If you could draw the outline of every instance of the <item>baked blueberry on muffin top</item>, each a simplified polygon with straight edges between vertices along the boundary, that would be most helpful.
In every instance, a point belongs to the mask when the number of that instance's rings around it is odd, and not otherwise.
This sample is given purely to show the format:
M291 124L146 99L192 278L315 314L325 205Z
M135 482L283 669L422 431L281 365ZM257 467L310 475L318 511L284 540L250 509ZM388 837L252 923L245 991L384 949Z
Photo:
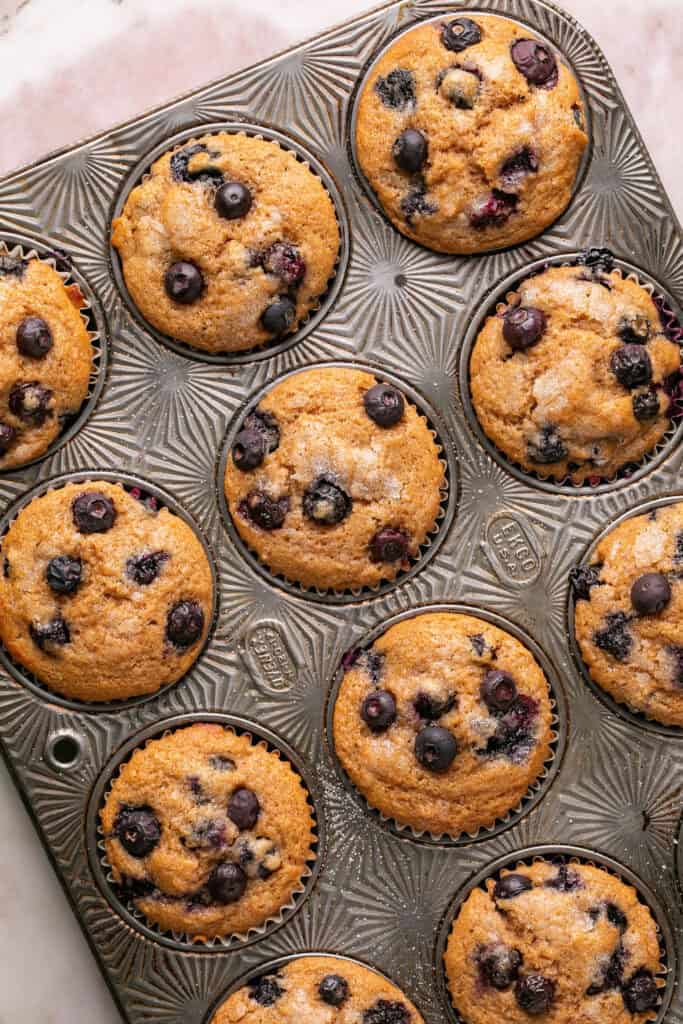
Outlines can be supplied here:
M521 242L546 229L568 205L587 138L583 106L574 75L553 49L522 26L498 16L477 14L471 17L447 17L415 27L399 37L373 66L358 101L356 132L357 154L362 171L394 225L407 236L437 251L463 254L476 253Z
M112 242L120 254L127 289L143 316L162 333L213 353L238 351L265 344L294 332L326 290L338 256L340 237L333 204L320 179L293 153L272 142L241 134L223 133L201 137L159 157L139 186L130 193L121 216L113 222Z

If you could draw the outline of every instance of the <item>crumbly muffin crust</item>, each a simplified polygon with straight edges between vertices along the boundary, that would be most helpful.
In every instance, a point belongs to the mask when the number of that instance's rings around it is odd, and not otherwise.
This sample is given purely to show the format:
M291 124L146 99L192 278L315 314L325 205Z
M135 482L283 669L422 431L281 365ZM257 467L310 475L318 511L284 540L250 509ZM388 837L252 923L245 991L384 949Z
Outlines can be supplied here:
M151 741L135 752L114 781L101 813L107 856L115 879L147 919L162 929L206 938L246 933L276 915L302 887L307 861L313 859L314 825L303 782L289 762L260 742L217 724L199 723Z
M550 755L552 713L547 679L533 656L517 639L483 619L453 612L423 613L396 623L355 659L344 676L334 708L333 731L337 757L358 790L385 816L419 831L455 835L490 825L516 807L541 772ZM418 748L419 737L435 727L448 735L435 738L448 745L451 736L457 748L449 764L431 771ZM366 701L389 694L394 702L393 716L389 705L388 723L368 720ZM495 698L496 677L508 675L513 687Z
M444 958L449 989L453 1003L466 1024L490 1024L494 1021L527 1024L530 1019L577 1024L640 1024L654 1017L658 989L655 978L660 969L660 953L656 925L649 908L639 901L635 889L600 868L574 862L559 865L540 861L503 873L499 884L492 878L469 895L455 920Z
M637 463L657 445L670 426L670 399L664 388L668 378L680 371L680 347L666 337L652 296L636 281L623 278L619 272L581 266L554 267L524 281L495 315L488 318L475 343L470 362L470 387L475 412L485 433L502 452L525 469L559 481L569 478L577 485L593 478L609 480L628 463Z
M358 101L356 137L359 164L388 216L403 234L435 250L457 254L475 253L519 243L541 232L560 216L568 205L587 138L583 106L573 72L525 27L498 16L476 14L471 17L447 18L417 26L401 35L373 67ZM554 72L540 84L533 82L545 77L537 55L530 58L518 49L533 48ZM526 76L515 63L512 52L527 69Z
M65 419L76 414L87 396L93 365L93 346L81 312L86 303L77 284L66 285L53 266L34 258L27 260L6 255L0 257L0 470L19 466L44 454L63 429Z
M276 384L244 422L226 466L225 492L233 522L243 540L273 572L311 588L336 589L371 587L392 578L414 558L434 526L439 510L444 473L436 442L424 417L397 389L366 372L348 368L328 367L302 371ZM261 452L257 451L259 436L265 439ZM379 394L377 406L370 403Z
M272 973L260 976L233 994L221 1005L212 1019L211 1024L303 1024L416 1024L423 1024L423 1018L415 1007L397 987L375 972L357 963L333 957L301 956Z
M333 204L320 179L293 153L272 142L242 134L222 133L204 136L170 151L155 161L144 181L130 193L121 216L113 222L112 243L119 252L128 291L144 317L161 332L205 351L217 353L242 350L261 345L295 330L326 290L338 256L340 237ZM180 274L170 292L166 278L172 267L181 265ZM270 320L263 318L269 308Z
M188 524L165 508L157 510L155 500L129 493L119 484L95 480L70 484L37 497L19 513L2 540L0 551L0 638L11 656L53 691L71 699L95 701L122 699L152 692L184 675L198 656L212 620L212 572L202 544Z
M663 724L683 726L683 503L677 502L628 519L609 532L599 543L589 565L574 570L572 577L575 600L575 634L585 664L592 679L615 700Z

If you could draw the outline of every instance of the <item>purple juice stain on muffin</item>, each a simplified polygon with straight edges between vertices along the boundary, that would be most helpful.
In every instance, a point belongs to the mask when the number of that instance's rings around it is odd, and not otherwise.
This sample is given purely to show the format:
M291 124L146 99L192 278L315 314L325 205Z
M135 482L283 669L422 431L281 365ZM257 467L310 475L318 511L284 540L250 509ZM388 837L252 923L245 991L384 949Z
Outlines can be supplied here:
M490 193L483 194L471 204L469 211L469 219L473 228L478 229L503 226L509 218L516 210L519 200L516 194L494 188Z
M628 616L623 612L616 612L608 615L603 626L593 634L593 641L596 646L619 662L625 662L630 655L633 645L633 636L629 626L630 621Z
M417 216L427 216L434 214L438 211L438 206L434 201L427 199L427 187L424 181L417 181L404 196L401 200L400 207L402 213L408 225L412 227Z

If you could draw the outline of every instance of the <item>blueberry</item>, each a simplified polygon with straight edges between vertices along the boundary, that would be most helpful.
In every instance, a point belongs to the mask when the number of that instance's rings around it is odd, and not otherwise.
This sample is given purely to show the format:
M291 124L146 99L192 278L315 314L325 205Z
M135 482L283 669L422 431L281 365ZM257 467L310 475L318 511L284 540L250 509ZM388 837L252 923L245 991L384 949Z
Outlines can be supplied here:
M531 880L528 876L517 873L510 873L502 876L496 882L493 892L494 899L499 900L512 899L533 888L533 884Z
M633 583L631 590L631 601L634 608L641 615L655 614L660 612L669 604L672 594L670 584L664 575L657 573L649 573L641 576Z
M390 72L386 77L379 77L376 82L375 89L382 103L386 106L393 109L402 110L415 103L415 81L413 75L409 70L399 68Z
M437 212L438 206L426 198L427 192L425 183L420 181L412 186L409 192L401 199L400 208L408 224L413 225L416 215L426 216Z
M384 655L371 649L360 652L356 660L358 667L364 671L368 676L373 685L378 686L381 677L384 663Z
M62 646L70 643L71 639L69 625L60 615L51 621L45 624L40 624L36 626L31 624L29 628L30 635L35 644L43 651L50 653L51 646Z
M291 243L280 241L274 243L267 249L262 258L262 264L265 271L280 278L283 283L289 287L294 287L301 283L306 273L306 263L299 249Z
M404 131L394 142L392 148L392 155L397 167L409 173L416 173L421 170L427 160L428 150L427 140L422 132L409 128Z
M650 387L645 391L634 394L632 400L632 405L634 417L641 422L653 419L659 416L660 412L660 404L658 391L654 387Z
M629 389L650 383L652 379L652 364L647 350L640 344L624 344L614 351L610 359L610 369L622 386Z
M62 555L51 559L46 568L46 579L48 584L53 591L63 594L73 594L78 588L82 579L82 563L80 559L66 555Z
M209 759L210 766L215 770L220 772L231 771L236 768L234 761L222 755L212 755Z
M395 425L402 419L405 407L405 401L400 391L392 385L379 383L370 388L365 394L363 400L365 410L368 416L381 427L387 428Z
M106 532L112 528L115 522L117 514L113 501L107 496L98 492L83 492L75 498L72 504L72 513L74 524L77 530L84 534L101 533Z
M531 85L541 86L552 88L558 83L558 68L555 56L545 45L534 39L518 39L511 46L511 56L514 64Z
M606 963L601 963L593 980L586 992L587 995L592 996L608 991L618 989L622 986L624 969L628 954L625 950L623 945L620 941Z
M469 637L471 645L475 653L478 657L482 657L486 648L486 642L484 636L481 634L476 634Z
M441 25L441 40L445 48L453 52L460 52L480 42L482 38L482 33L478 24L469 18L461 17Z
M262 463L266 453L266 442L263 434L259 430L246 428L241 430L237 435L232 447L232 457L234 465L241 470L246 471L256 468Z
M10 411L21 420L34 426L41 426L52 412L50 408L54 394L50 389L44 388L37 380L29 382L17 382L11 388L8 402Z
M241 429L250 430L256 430L263 435L266 454L274 451L278 448L280 441L280 433L277 419L273 414L263 410L257 409L246 416Z
M249 982L250 997L260 1005L266 1007L272 1006L284 993L284 989L279 985L276 976L262 976Z
M570 570L569 577L570 583L574 596L575 600L589 600L592 587L602 585L599 574L602 566L579 566Z
M281 337L291 329L296 319L296 304L286 296L281 296L265 308L261 318L261 322L264 329L275 337Z
M450 694L446 699L442 700L423 692L419 692L414 700L413 705L418 716L422 719L430 721L436 721L455 707L457 703L457 694Z
M593 640L596 646L610 655L620 662L627 661L632 648L633 640L629 627L629 620L626 614L622 612L616 612L607 616L605 626L594 633Z
M503 337L514 351L523 351L534 345L542 338L547 326L547 320L544 312L533 307L520 306L508 309L503 320Z
M363 1012L362 1024L411 1024L412 1019L412 1015L407 1008L404 1003L397 1001L390 1001L383 999L379 999L373 1006Z
M306 517L321 525L336 525L343 521L350 513L352 509L352 500L343 489L325 477L320 477L309 486L304 493L302 501L303 512Z
M150 807L144 806L135 808L126 807L122 808L118 815L114 826L117 837L128 854L136 858L146 857L157 845L161 837L161 825Z
M180 261L173 264L167 271L165 277L165 286L166 292L170 299L180 304L191 304L199 298L204 288L204 279L198 267L192 263L185 261Z
M584 265L593 271L601 271L607 273L611 273L614 268L614 254L607 248L592 247L584 251L578 261L580 264Z
M385 731L395 722L397 715L397 709L395 700L392 694L385 690L378 689L367 695L363 700L360 711L361 717L373 733L380 733Z
M518 196L494 188L491 193L485 194L471 204L469 212L470 223L476 229L484 229L491 226L502 226L516 209L518 202Z
M506 756L515 763L522 763L527 757L534 745L534 724L538 714L539 705L537 701L526 695L520 695L499 721L495 734L488 739L484 753L489 756Z
M188 648L198 641L202 634L205 620L203 609L196 601L184 600L174 605L167 614L166 637L170 643L179 648Z
M238 901L245 892L247 885L247 876L239 865L226 861L215 868L208 880L208 889L211 896L214 901L221 904L229 904Z
M530 1015L540 1015L545 1014L549 1011L555 997L555 982L539 974L530 974L518 980L515 986L515 997L520 1008Z
M422 766L433 772L446 772L457 754L457 743L451 732L439 726L427 726L418 733L415 742L415 755Z
M190 791L192 794L195 803L199 805L204 805L210 802L210 799L206 797L205 792L200 779L198 775L190 775L187 780Z
M126 570L127 576L140 586L147 586L156 580L164 563L169 560L170 556L166 551L156 551L158 552L147 553L132 557L126 562Z
M260 803L255 793L248 788L240 787L233 792L228 803L228 818L241 830L248 830L254 827L260 813Z
M473 109L480 89L480 78L475 70L470 70L456 66L448 69L440 74L437 79L437 88L441 95L450 102L458 109L467 110Z
M541 430L536 441L529 441L527 448L530 461L543 465L552 464L563 460L568 456L568 451L555 427L547 424Z
M407 557L409 548L409 539L405 532L399 529L386 527L377 532L370 541L370 556L372 561L389 563L403 560Z
M16 433L13 427L4 422L0 421L0 456L5 455L11 446L15 438Z
M609 922L623 932L628 928L628 919L622 910L615 904L609 901L605 906L606 915Z
M45 357L53 346L53 337L50 328L44 319L32 316L21 321L16 332L16 342L19 352L23 355L30 358L41 359Z
M335 974L331 974L325 976L320 982L318 988L319 995L322 1001L331 1006L338 1007L342 1005L349 997L349 987L347 981L339 975Z
M194 825L189 835L181 837L181 841L186 848L192 850L217 850L224 846L226 838L225 833L226 824L224 820L218 821L214 819L199 819Z
M251 491L239 506L240 513L258 527L268 531L280 528L283 524L289 508L289 499L285 497L276 500L259 491Z
M505 161L501 167L500 176L504 189L514 191L522 182L527 175L538 172L539 162L535 153L528 147L524 147Z
M565 893L569 893L577 890L583 888L583 881L580 874L565 864L559 864L557 875L547 881L544 886Z
M506 712L517 698L517 689L515 681L509 673L501 670L491 670L485 675L480 687L480 695L489 710L493 712Z
M213 183L222 182L224 175L216 168L206 166L196 171L189 171L189 162L195 156L201 153L210 153L204 144L195 144L176 152L171 156L170 163L171 172L174 180L189 183L197 181Z
M643 968L636 972L625 985L622 993L624 1004L629 1012L636 1014L644 1013L653 1009L657 1004L659 996L658 988L651 972Z
M3 568L3 577L7 579L10 578L11 568L9 560L5 557L2 564Z
M18 277L22 277L28 265L28 262L12 256L4 255L0 255L0 276L11 275Z
M649 320L645 316L639 315L628 317L624 317L619 324L618 333L621 340L627 344L639 344L643 345L647 343L651 334L651 325Z
M248 186L236 181L231 181L223 184L217 189L214 200L214 207L220 217L228 220L232 220L245 217L251 209L253 198Z
M517 980L519 969L522 964L523 959L519 950L499 944L495 944L485 947L479 951L477 958L483 981L499 991L506 991Z

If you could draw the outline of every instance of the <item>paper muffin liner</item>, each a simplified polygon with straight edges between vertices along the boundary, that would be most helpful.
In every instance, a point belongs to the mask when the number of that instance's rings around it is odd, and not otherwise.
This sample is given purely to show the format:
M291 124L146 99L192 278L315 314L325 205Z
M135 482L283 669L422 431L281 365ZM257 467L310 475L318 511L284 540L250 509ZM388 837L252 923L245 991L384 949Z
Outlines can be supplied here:
M640 903L649 909L656 926L660 949L660 970L654 975L660 992L660 1003L648 1018L648 1024L661 1024L665 1017L676 985L677 971L677 958L675 938L669 919L656 895L635 873L610 856L584 847L557 845L540 845L527 847L501 856L481 870L460 889L448 907L438 931L434 955L439 990L450 1021L454 1024L469 1024L458 1012L451 1001L444 959L452 928L461 910L471 893L478 888L486 891L485 881L499 878L502 871L518 870L530 867L536 862L549 861L554 864L582 864L603 870L635 890Z
M338 775L348 793L374 821L398 835L423 844L465 846L494 837L514 825L540 802L546 794L560 769L567 742L567 700L559 674L538 644L513 623L495 613L476 607L460 604L433 604L410 609L383 621L362 637L343 656L334 677L327 697L326 720L326 742ZM546 679L551 709L549 752L538 776L532 781L523 797L508 812L491 823L478 826L475 830L458 833L433 833L427 830L419 830L384 814L370 803L366 796L357 788L347 773L337 754L334 738L334 712L338 695L346 673L360 655L397 623L429 613L443 613L468 615L495 626L509 634L526 648L538 663Z
M469 325L461 351L459 374L462 402L468 421L479 442L499 464L518 479L551 493L577 495L594 495L635 482L660 464L672 451L679 438L683 416L683 367L661 385L671 401L669 412L670 424L664 435L640 461L625 464L612 477L603 477L597 472L582 484L574 483L569 476L560 479L527 469L512 459L491 440L480 423L471 397L470 376L470 362L475 343L487 319L498 314L507 304L507 297L515 293L523 282L555 267L576 267L584 265L593 252L601 255L623 279L635 282L651 296L660 316L663 333L683 348L683 333L671 298L658 282L648 276L647 272L618 259L607 249L589 250L584 252L539 259L516 270L490 291Z
M192 530L204 549L211 570L213 595L206 637L193 662L184 675L152 692L120 700L106 701L84 701L66 697L52 690L10 654L0 640L0 665L20 684L50 703L77 711L94 713L120 711L155 699L183 682L195 668L209 645L216 627L219 611L219 590L215 554L196 522L169 493L150 482L130 474L94 469L65 474L43 481L19 497L0 520L0 555L2 550L2 540L20 513L36 499L74 483L86 485L100 480L114 484L120 484L128 493L155 508L166 508L185 522Z
M276 930L295 914L310 894L322 866L325 840L321 801L317 789L297 753L274 733L245 719L223 714L197 712L191 715L180 715L165 721L158 721L133 737L115 754L104 768L94 788L87 814L87 835L91 866L101 891L114 910L127 924L154 941L177 951L218 952L242 948L261 940ZM104 832L101 825L100 812L110 795L114 781L135 752L150 743L195 724L218 724L228 731L247 736L254 745L261 745L291 765L297 775L306 794L313 825L314 840L298 886L276 914L244 933L210 937L184 932L166 931L148 919L135 905L133 896L128 896L114 878L111 865L107 859Z
M108 340L103 316L96 298L87 282L73 265L68 253L60 249L47 250L32 243L30 239L19 236L13 236L2 233L0 237L0 257L8 256L27 261L36 260L50 266L60 277L66 289L76 289L82 302L79 312L89 337L92 349L92 362L88 389L78 410L62 418L60 432L43 453L16 466L0 467L0 477L19 472L48 458L74 437L86 422L96 406L104 387L108 364Z
M596 697L612 712L630 724L667 737L683 738L683 727L672 724L667 724L650 717L644 712L614 698L592 677L582 655L576 635L575 620L575 597L570 583L568 590L567 615L567 629L571 654L575 665L581 677ZM630 519L671 504L683 503L683 494L674 494L644 502L629 509L607 524L592 541L575 567L587 566L591 564L595 552L600 542L622 523Z
M270 582L299 597L337 605L352 603L382 595L417 574L435 554L442 542L454 517L458 496L458 471L453 446L447 443L446 428L436 413L417 391L394 374L368 364L337 361L333 362L309 364L286 373L272 380L263 388L233 417L221 446L217 467L217 490L219 507L223 524L232 542L252 568ZM443 473L440 489L440 503L434 523L415 557L410 557L410 566L372 586L355 587L338 590L309 587L270 569L265 561L243 539L233 522L225 493L224 478L233 442L246 416L256 408L262 399L287 378L313 370L332 368L359 370L371 374L379 381L385 381L396 386L416 408L436 444Z
M125 180L115 202L112 220L121 215L131 191L138 185L149 179L151 166L160 157L182 145L193 143L206 136L225 134L243 135L271 143L294 155L322 184L332 204L339 232L340 241L336 260L326 288L298 323L296 329L283 337L269 340L241 349L211 352L165 334L150 323L138 308L126 285L121 257L110 242L110 255L114 280L127 307L137 322L158 341L181 355L204 362L219 364L242 364L273 357L303 340L320 322L332 308L342 286L349 258L349 225L344 201L332 175L319 159L292 136L253 122L236 120L197 126L168 138L147 154L132 170Z

